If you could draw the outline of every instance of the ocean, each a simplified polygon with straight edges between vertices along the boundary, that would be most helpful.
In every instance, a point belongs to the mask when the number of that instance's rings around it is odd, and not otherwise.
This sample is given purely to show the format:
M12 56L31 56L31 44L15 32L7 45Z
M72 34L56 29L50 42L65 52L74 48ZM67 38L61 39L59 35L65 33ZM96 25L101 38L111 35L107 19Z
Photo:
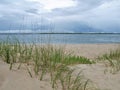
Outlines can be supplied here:
M73 34L51 34L53 33L49 34L47 34L33 33L35 34L31 33L7 33L8 34L4 33L1 33L0 36L0 42L8 40L10 42L16 42L14 41L19 40L21 44L22 43L45 43L60 44L88 44L103 43L120 43L120 34L114 33L116 34L110 33L111 34L92 33L93 34L89 33L85 33Z

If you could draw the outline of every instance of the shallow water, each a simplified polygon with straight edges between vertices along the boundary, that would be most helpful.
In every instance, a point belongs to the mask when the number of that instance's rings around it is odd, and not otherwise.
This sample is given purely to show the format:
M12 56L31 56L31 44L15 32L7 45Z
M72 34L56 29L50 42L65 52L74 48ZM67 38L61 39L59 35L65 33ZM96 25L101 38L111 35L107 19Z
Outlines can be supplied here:
M3 41L7 40L13 42L17 41L16 40L16 39L20 41L22 43L34 43L32 42L37 43L47 43L62 44L85 44L89 43L87 44L91 43L89 44L94 43L120 43L120 34L88 34L90 33L86 34L21 34L17 33L19 34L0 34L0 41Z

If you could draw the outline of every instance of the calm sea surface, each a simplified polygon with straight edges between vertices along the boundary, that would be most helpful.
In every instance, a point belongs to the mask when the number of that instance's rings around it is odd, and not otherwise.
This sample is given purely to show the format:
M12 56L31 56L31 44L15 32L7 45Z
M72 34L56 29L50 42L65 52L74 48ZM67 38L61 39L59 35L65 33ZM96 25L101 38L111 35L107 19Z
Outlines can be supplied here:
M34 43L32 42L37 43L48 43L63 44L80 44L95 43L120 43L120 34L0 34L0 42L7 40L11 42L17 41L16 40L16 39L20 41L22 43Z

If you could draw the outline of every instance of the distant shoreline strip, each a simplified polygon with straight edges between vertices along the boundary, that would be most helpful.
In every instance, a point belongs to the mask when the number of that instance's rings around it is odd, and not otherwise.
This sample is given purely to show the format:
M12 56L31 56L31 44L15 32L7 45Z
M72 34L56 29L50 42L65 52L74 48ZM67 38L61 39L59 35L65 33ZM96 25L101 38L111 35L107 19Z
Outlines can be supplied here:
M19 34L120 34L120 33L0 33L0 35L11 35L14 34L12 35Z

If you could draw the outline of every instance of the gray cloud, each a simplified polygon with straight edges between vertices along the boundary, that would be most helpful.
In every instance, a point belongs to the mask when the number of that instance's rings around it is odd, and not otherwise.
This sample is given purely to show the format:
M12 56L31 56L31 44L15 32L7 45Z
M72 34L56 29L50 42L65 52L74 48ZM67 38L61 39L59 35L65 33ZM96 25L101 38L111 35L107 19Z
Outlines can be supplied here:
M73 7L63 8L62 9L60 8L53 9L52 12L46 14L50 17L63 16L77 15L81 15L85 12L89 11L98 7L106 2L109 3L110 1L114 1L112 0L73 0L78 3L77 4L77 5Z
M120 1L116 0L110 0L108 1L102 0L101 4L100 2L98 6L94 6L94 8L91 8L87 10L83 11L82 11L78 13L75 12L75 14L73 14L74 12L72 14L68 14L67 16L67 14L64 16L59 16L53 19L56 19L53 21L58 22L62 22L60 23L64 24L69 28L67 29L71 29L71 28L68 23L68 25L65 24L67 23L64 21L73 22L73 20L75 21L79 21L77 22L79 26L79 23L83 23L83 22L90 27L93 28L93 32L95 28L99 33L99 31L104 32L120 32L120 12L119 14L120 8ZM76 23L75 25L73 24L71 24L74 25L75 27ZM82 27L81 24L80 27ZM84 24L83 26L85 26ZM79 6L78 7L79 9ZM61 12L62 14L62 11Z
M3 0L1 0L0 3L1 4L7 3L7 1Z
M29 10L24 10L29 13L38 14L38 9L27 9Z
M88 11L86 16L85 14L84 20L90 24L92 26L96 28L103 29L101 30L108 31L114 31L112 32L116 31L114 32L119 31L120 33L119 28L120 30L120 20L119 16L120 18L120 12L119 14L120 8L120 1L116 0L114 0L108 3L107 2L98 7L94 9L89 12ZM88 19L85 19L86 18Z
M9 28L11 24L14 25L14 29L20 29L18 28L22 25L20 24L26 23L24 24L26 28L31 29L31 23L35 25L36 29L39 29L40 27L44 27L44 29L46 29L45 27L50 28L48 22L54 22L55 24L55 30L58 31L62 30L63 31L78 32L82 30L83 29L86 31L94 31L95 33L95 30L99 32L101 31L106 32L120 32L119 30L120 28L120 12L119 14L120 8L120 0L75 0L73 1L77 2L76 6L64 8L58 8L54 9L50 12L48 12L44 10L42 5L41 5L36 2L31 2L24 0L1 0L0 3L0 27L1 25L0 29L4 29L4 30ZM44 18L42 22L44 21L44 25L41 25L41 18ZM25 18L27 19L24 19Z

